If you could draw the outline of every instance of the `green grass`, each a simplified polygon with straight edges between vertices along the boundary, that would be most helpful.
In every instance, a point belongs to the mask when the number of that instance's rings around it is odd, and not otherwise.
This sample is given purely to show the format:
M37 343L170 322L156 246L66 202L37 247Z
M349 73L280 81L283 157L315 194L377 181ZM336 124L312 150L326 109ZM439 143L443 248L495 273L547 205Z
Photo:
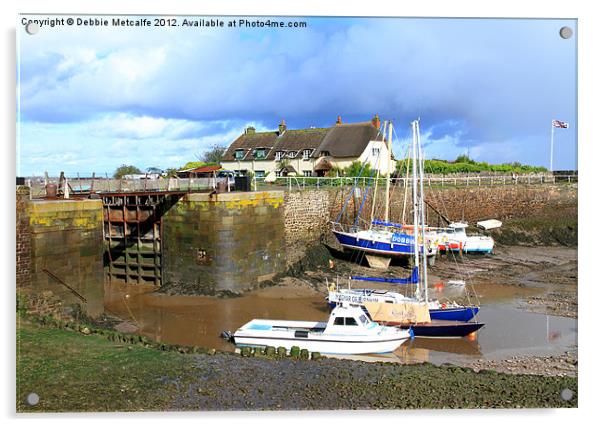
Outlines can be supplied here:
M101 336L85 335L66 330L41 327L21 320L17 332L17 410L25 412L34 411L52 412L83 411L131 411L167 408L173 392L167 380L182 376L191 359L178 353L160 351L139 346L113 343ZM41 398L36 406L28 406L25 399L32 391Z

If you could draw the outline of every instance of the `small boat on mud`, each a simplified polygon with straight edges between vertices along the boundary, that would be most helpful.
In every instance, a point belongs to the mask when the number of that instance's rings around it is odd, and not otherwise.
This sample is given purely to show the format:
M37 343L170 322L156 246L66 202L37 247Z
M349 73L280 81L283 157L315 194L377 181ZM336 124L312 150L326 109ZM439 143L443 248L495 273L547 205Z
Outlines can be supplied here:
M340 304L333 309L327 322L276 320L254 319L239 328L233 335L234 343L238 346L264 347L269 346L277 347L282 346L289 350L294 346L313 352L319 352L325 354L372 354L392 352L413 335L410 331L392 327L380 325L371 320L366 312L360 306L351 306L347 304Z
M469 224L462 222L450 223L446 228L438 229L435 233L439 238L439 251L447 251L469 253L493 253L494 241L492 237L483 235L466 235L466 229ZM482 221L482 223L496 223L495 227L501 226L501 222L494 220Z

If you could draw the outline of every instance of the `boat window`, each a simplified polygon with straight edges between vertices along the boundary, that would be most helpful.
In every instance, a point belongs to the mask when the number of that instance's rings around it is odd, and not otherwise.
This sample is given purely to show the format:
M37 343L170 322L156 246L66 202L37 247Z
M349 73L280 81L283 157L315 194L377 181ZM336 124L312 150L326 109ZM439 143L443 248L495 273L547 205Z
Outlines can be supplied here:
M355 319L356 318L348 317L346 318L345 319L345 325L348 326L357 326L357 323Z
M342 325L346 324L344 322L344 318L342 317L336 317L334 323L334 325Z
M361 315L359 318L362 324L367 325L369 324L369 322L366 316L365 315Z

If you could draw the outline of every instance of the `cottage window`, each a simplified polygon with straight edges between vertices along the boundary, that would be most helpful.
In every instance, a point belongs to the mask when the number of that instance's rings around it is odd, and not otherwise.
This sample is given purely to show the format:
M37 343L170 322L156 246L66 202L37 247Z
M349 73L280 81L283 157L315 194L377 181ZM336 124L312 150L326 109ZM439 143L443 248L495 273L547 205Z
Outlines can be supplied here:
M277 151L275 155L275 159L276 161L280 161L281 160L283 156L283 152L281 151Z
M379 157L380 153L380 149L378 148L372 148L372 156L375 157Z
M307 171L303 171L305 177L311 177L312 175L312 171L310 170L305 170Z
M297 152L293 151L289 151L287 156L290 158L294 158L296 156Z
M240 149L235 151L235 159L238 160L242 160L244 157L244 150Z
M321 151L320 155L321 157L330 156L330 155L329 151Z
M306 150L303 150L303 160L309 160L311 153L312 150L308 149L304 149Z
M282 171L280 170L278 170L275 172L276 176L277 177L281 177L282 175Z
M265 171L261 170L257 170L259 171L255 171L255 177L258 178L264 178L265 176Z
M266 156L265 149L261 148L259 148L254 150L254 157L257 159L264 159Z

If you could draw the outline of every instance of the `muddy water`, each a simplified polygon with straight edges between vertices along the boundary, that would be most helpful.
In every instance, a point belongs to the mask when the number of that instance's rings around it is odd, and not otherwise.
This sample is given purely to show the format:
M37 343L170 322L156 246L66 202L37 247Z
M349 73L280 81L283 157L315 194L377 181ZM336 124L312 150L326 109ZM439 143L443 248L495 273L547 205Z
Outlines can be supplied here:
M575 347L577 343L577 319L535 313L518 310L511 305L503 304L483 305L477 319L486 324L477 334L477 338L470 340L466 338L456 339L439 339L417 338L412 342L406 343L394 353L394 357L405 363L410 363L426 361L437 364L446 363L461 363L470 359L478 359L499 360L515 356L538 355L557 355Z
M329 311L323 296L266 297L254 294L238 298L219 299L211 297L189 296L169 296L153 293L151 288L128 287L121 285L110 285L105 292L105 307L109 312L129 321L138 328L137 332L164 343L199 346L233 351L234 347L219 337L221 332L227 330L234 331L240 326L254 318L281 319L293 320L298 319L319 321L327 318Z
M254 318L321 321L327 319L329 311L324 299L325 294L306 287L298 286L277 287L258 291L240 298L220 299L209 297L187 296L168 296L154 293L152 288L128 287L121 285L111 285L106 288L105 306L108 311L132 323L139 333L155 340L172 344L192 345L234 351L234 346L220 338L220 333L225 330L235 331L238 327ZM466 360L483 359L500 359L517 355L545 355L559 354L577 344L577 323L575 319L532 313L519 310L511 303L514 298L531 294L534 290L511 286L490 284L474 286L483 303L479 320L487 324L474 339L433 339L417 338L404 344L394 354L373 356L353 356L357 360L382 360L406 363L429 361L433 363L459 363ZM430 295L435 298L454 300L464 296L463 288L437 286L430 289Z

